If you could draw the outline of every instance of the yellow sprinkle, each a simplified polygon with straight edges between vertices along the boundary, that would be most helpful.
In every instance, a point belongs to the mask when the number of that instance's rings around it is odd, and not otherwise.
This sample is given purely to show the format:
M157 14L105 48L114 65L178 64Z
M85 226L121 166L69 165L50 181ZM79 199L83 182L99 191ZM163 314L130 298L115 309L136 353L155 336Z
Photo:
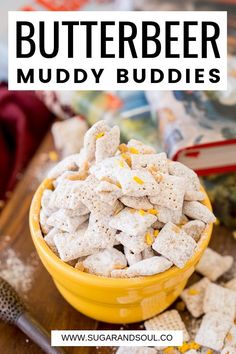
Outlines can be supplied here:
M214 224L217 226L221 225L220 224L220 221L217 217L216 220Z
M150 209L149 208L148 213L155 215L159 214L157 213L159 212L155 209Z
M207 354L213 354L213 350L209 349L206 353Z
M96 135L96 139L98 139L102 138L105 134L104 132L101 132Z
M190 295L196 295L200 293L200 291L196 289L192 288L193 289L189 289L187 293Z
M120 144L118 148L122 153L128 152L129 150L127 146L125 145L127 144L122 143L124 144Z
M137 176L134 176L133 179L134 181L141 185L144 184L144 181Z
M184 344L182 346L178 347L178 350L182 353L184 353L192 349L198 350L200 347L200 345L195 342L190 342L188 343L184 342Z
M156 237L157 237L159 233L159 230L154 230L153 234L155 238Z
M233 338L231 333L228 333L226 337L226 340L230 342L231 342Z
M118 188L122 188L121 184L118 182L117 181L116 185Z
M125 162L121 160L119 162L119 166L122 168L126 167L125 166Z
M143 210L141 209L138 211L141 216L143 216L147 213Z
M185 341L182 346L178 347L178 349L181 353L185 353L187 350L188 352L189 346Z
M59 159L57 152L53 151L50 151L48 155L50 160L53 161L58 161L58 157Z
M145 236L146 242L149 246L151 246L153 242L153 240L151 235L148 231Z
M129 150L130 153L135 154L139 154L139 152L136 148L132 147L130 147Z

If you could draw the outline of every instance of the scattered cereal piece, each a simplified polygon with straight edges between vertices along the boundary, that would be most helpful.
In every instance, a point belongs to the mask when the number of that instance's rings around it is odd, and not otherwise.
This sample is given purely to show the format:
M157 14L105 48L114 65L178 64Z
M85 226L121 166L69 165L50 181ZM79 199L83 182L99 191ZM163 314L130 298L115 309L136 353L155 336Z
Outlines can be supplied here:
M204 252L204 253L196 267L196 271L210 279L211 281L215 281L222 275L230 269L233 263L233 257L229 256L221 256L221 255L210 248L207 248Z
M218 312L228 316L233 321L235 317L236 311L236 294L232 290L228 289L216 284L210 283L206 286L205 295L203 305L203 309L205 313L217 311Z
M163 313L144 322L144 327L145 325L146 330L182 330L183 332L183 337L184 341L188 341L189 339L189 335L186 329L185 325L180 316L178 312L179 311L174 310L164 311Z
M217 312L209 312L204 316L201 324L196 336L195 341L199 344L207 347L217 351L221 350L223 346L225 337L230 329L232 324L228 317L221 313Z
M203 278L198 282L186 289L182 291L181 297L182 299L185 303L189 312L190 312L193 317L197 318L201 316L204 312L203 307L203 302L205 294L206 289L208 285L210 282L207 278Z
M225 284L224 285L225 287L230 289L236 292L236 278L234 278L232 279Z
M228 346L224 348L223 349L221 352L221 354L236 354L236 347L232 347Z
M225 340L225 346L231 346L235 348L236 348L236 325L233 325L230 330L227 334Z

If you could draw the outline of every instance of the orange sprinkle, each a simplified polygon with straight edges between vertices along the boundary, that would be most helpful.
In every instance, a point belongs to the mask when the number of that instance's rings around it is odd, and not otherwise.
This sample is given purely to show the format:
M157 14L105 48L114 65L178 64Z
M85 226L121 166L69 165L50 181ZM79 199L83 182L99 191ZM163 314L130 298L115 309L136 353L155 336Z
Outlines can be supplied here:
M53 161L58 161L59 157L56 151L50 151L48 155L50 160Z
M169 354L174 354L175 352L175 348L173 347L167 347L169 348L165 348L163 351L164 353Z
M124 153L121 154L122 157L131 168L131 158L128 154Z
M141 185L144 184L144 181L137 176L134 176L133 179L135 182Z
M190 295L196 295L200 293L200 291L196 289L192 288L190 289L189 289L187 293Z
M103 132L101 132L96 135L96 140L101 138L106 134Z
M139 152L136 148L132 147L130 147L129 150L130 153L135 154L139 154Z
M85 180L88 176L88 175L87 171L80 171L82 172L78 172L78 173L67 177L67 179L72 181L81 180Z
M154 174L154 176L155 180L159 183L163 180L163 176L160 174Z
M122 188L121 184L118 182L117 181L116 185L118 188Z
M155 209L148 209L148 213L155 215L159 214L157 213L159 212Z
M176 309L179 311L184 311L186 307L184 302L183 301L179 301L176 305Z
M159 230L154 230L153 234L155 238L156 237L157 237L159 233Z
M143 210L141 209L138 211L141 216L143 216L147 213Z
M153 241L153 239L150 233L148 231L145 236L146 243L150 246L152 245Z
M124 144L120 144L118 148L122 153L128 152L129 150L127 146L125 145L127 144L122 143Z
M226 337L226 340L230 342L231 342L233 338L231 333L228 333Z

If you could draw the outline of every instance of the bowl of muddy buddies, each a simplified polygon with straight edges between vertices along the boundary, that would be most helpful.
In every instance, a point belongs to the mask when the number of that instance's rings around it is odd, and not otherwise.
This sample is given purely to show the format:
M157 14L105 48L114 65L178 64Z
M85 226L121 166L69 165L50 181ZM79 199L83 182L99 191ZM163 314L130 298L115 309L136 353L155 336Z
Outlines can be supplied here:
M153 148L133 139L126 144L120 144L120 132L118 126L110 127L103 121L99 121L85 133L83 148L79 154L70 155L53 167L34 195L30 211L30 225L32 238L40 258L53 279L57 288L65 299L80 312L98 320L114 323L124 323L135 322L147 319L163 311L179 296L200 259L209 242L215 217L212 212L209 200L195 172L178 162L168 160L165 152L157 153Z

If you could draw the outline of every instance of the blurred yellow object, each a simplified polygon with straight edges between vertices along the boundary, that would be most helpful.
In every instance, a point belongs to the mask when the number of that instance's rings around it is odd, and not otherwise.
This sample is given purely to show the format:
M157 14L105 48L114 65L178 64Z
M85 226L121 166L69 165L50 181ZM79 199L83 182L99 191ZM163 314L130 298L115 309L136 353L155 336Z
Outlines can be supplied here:
M55 151L50 151L48 155L50 160L54 162L58 161L59 157L57 152Z
M76 309L82 313L97 320L113 323L130 323L145 320L158 314L170 306L180 294L194 271L196 266L208 244L212 233L212 225L208 226L193 257L187 263L182 270L174 266L165 272L156 275L136 278L108 278L86 273L74 268L67 264L57 257L44 241L39 222L39 217L42 193L46 189L52 189L52 180L46 179L39 187L35 194L31 205L29 218L30 224L31 235L39 256L42 262L53 279L59 291L66 300ZM204 203L207 207L212 209L207 194Z

